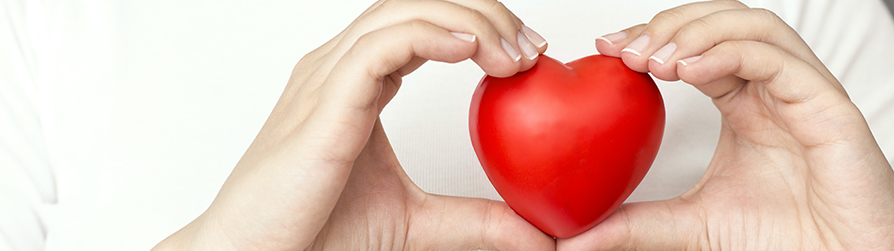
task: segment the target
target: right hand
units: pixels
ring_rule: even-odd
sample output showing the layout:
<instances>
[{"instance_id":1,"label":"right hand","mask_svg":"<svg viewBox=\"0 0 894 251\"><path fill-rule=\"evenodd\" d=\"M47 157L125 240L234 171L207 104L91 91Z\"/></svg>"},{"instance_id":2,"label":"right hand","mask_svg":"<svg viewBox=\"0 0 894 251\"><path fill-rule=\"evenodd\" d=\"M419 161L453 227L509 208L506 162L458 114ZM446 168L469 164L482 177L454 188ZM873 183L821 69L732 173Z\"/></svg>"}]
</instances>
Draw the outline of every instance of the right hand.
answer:
<instances>
[{"instance_id":1,"label":"right hand","mask_svg":"<svg viewBox=\"0 0 894 251\"><path fill-rule=\"evenodd\" d=\"M521 218L502 202L488 200L431 195L422 191L407 177L397 160L378 119L378 115L395 94L401 83L401 77L412 72L428 60L456 62L471 58L489 75L506 77L532 67L538 54L546 50L546 43L500 3L493 0L384 0L376 3L333 39L307 55L296 64L286 88L261 131L228 178L211 206L195 220L159 244L156 248L263 250L374 249L429 250L484 249L513 250L555 250L555 241Z\"/></svg>"},{"instance_id":2,"label":"right hand","mask_svg":"<svg viewBox=\"0 0 894 251\"><path fill-rule=\"evenodd\" d=\"M635 26L597 41L597 48L602 54L621 57L630 68L669 81L681 79L710 97L721 115L720 138L712 160L698 183L685 193L670 200L625 204L597 226L578 236L559 241L559 250L894 250L894 173L874 138L864 118L838 81L794 30L775 14L767 10L751 8L737 1L706 1L687 4L661 12L647 24Z\"/></svg>"}]
</instances>

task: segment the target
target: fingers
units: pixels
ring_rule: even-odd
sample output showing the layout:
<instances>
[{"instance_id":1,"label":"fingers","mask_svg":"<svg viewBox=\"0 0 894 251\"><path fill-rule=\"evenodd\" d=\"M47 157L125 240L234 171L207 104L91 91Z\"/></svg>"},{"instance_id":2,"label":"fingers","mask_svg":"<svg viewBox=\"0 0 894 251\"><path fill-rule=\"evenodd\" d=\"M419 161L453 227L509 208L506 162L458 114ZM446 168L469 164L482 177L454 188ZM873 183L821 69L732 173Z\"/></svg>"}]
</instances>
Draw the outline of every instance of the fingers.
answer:
<instances>
[{"instance_id":1,"label":"fingers","mask_svg":"<svg viewBox=\"0 0 894 251\"><path fill-rule=\"evenodd\" d=\"M661 12L652 19L649 24L634 27L623 32L630 35L609 34L597 40L597 49L603 54L621 57L629 67L637 71L650 72L657 78L670 81L680 80L676 73L676 64L668 63L699 55L714 46L726 41L757 41L767 43L777 47L814 67L830 82L841 89L836 79L823 65L797 33L773 12L763 9L751 9L736 1L712 1L688 4Z\"/></svg>"},{"instance_id":2,"label":"fingers","mask_svg":"<svg viewBox=\"0 0 894 251\"><path fill-rule=\"evenodd\" d=\"M725 41L757 41L773 45L809 64L816 69L822 69L827 80L834 80L833 76L824 67L797 33L772 12L762 9L735 9L716 12L696 20L681 29L667 46L675 45L676 50L672 49L658 52L652 55L648 63L650 71L656 76L672 79L676 78L675 65L665 62L674 62L685 57L698 55L716 45Z\"/></svg>"},{"instance_id":3,"label":"fingers","mask_svg":"<svg viewBox=\"0 0 894 251\"><path fill-rule=\"evenodd\" d=\"M320 95L318 111L310 114L318 119L306 119L317 124L305 124L308 134L297 134L315 138L333 139L350 138L367 138L381 108L387 103L397 90L399 79L400 69L408 65L415 65L411 61L420 58L446 62L457 62L468 58L475 53L478 47L477 38L469 34L453 33L426 22L417 20L403 23L371 32L358 39L354 45L334 67L331 73L318 91ZM350 162L355 158L366 140L345 142L338 140L330 143L331 155L332 160ZM333 133L335 135L319 135L320 131Z\"/></svg>"},{"instance_id":4,"label":"fingers","mask_svg":"<svg viewBox=\"0 0 894 251\"><path fill-rule=\"evenodd\" d=\"M840 132L823 131L822 128L852 128L848 131L864 132L865 122L857 109L849 100L846 95L811 65L775 46L753 41L731 41L719 44L701 56L677 62L677 72L684 82L690 83L710 97L714 98L718 108L725 115L729 116L742 106L733 94L739 92L753 92L751 96L758 97L770 107L775 107L775 112L795 139L804 146L815 146L831 142L837 142L851 137ZM736 82L730 80L731 75L746 81ZM770 96L762 94L764 89Z\"/></svg>"},{"instance_id":5,"label":"fingers","mask_svg":"<svg viewBox=\"0 0 894 251\"><path fill-rule=\"evenodd\" d=\"M678 61L678 73L683 80L695 86L713 98L721 98L742 86L730 85L715 86L715 81L731 75L753 82L762 83L773 96L787 103L800 103L807 102L821 94L831 92L838 93L815 68L805 62L775 46L763 43L751 41L731 41L721 43L706 52L702 56Z\"/></svg>"},{"instance_id":6,"label":"fingers","mask_svg":"<svg viewBox=\"0 0 894 251\"><path fill-rule=\"evenodd\" d=\"M420 235L408 236L408 241L413 247L407 249L420 250L474 250L478 249L489 250L532 250L542 251L555 250L555 240L542 232L519 216L502 202L488 200L431 195L427 195L428 197L422 207L414 213L409 232Z\"/></svg>"},{"instance_id":7,"label":"fingers","mask_svg":"<svg viewBox=\"0 0 894 251\"><path fill-rule=\"evenodd\" d=\"M500 31L502 37L508 37L507 41L516 41L517 48L523 57L527 59L522 66L522 70L526 70L533 66L534 60L541 53L545 52L547 45L546 40L531 28L527 26L502 3L498 1L488 0L447 0L481 12ZM508 22L513 19L515 22Z\"/></svg>"},{"instance_id":8,"label":"fingers","mask_svg":"<svg viewBox=\"0 0 894 251\"><path fill-rule=\"evenodd\" d=\"M683 27L692 21L709 14L722 10L744 8L748 7L736 1L709 1L687 4L671 9L663 11L655 16L646 26L638 29L630 29L626 30L626 37L622 39L616 37L614 39L619 41L608 47L606 51L600 50L600 53L608 55L619 55L631 69L641 72L648 72L648 59L664 45L668 43L673 36ZM600 42L612 41L610 39L600 40L596 43Z\"/></svg>"},{"instance_id":9,"label":"fingers","mask_svg":"<svg viewBox=\"0 0 894 251\"><path fill-rule=\"evenodd\" d=\"M624 204L605 220L593 228L582 234L568 239L561 239L557 241L557 251L604 250L703 250L707 248L700 238L706 236L704 220L700 217L700 213L687 203L674 199L675 200Z\"/></svg>"},{"instance_id":10,"label":"fingers","mask_svg":"<svg viewBox=\"0 0 894 251\"><path fill-rule=\"evenodd\" d=\"M640 24L618 32L605 35L596 39L596 47L599 53L608 56L621 58L621 51L632 41L636 34L641 34L647 24Z\"/></svg>"},{"instance_id":11,"label":"fingers","mask_svg":"<svg viewBox=\"0 0 894 251\"><path fill-rule=\"evenodd\" d=\"M338 63L327 81L326 85L338 90L352 90L352 92L343 92L339 94L353 94L339 98L337 102L349 102L356 103L356 107L363 107L370 104L376 96L367 94L372 93L378 94L379 87L374 82L382 79L392 73L408 74L411 69L401 69L405 67L415 67L419 63L409 64L415 57L431 60L453 63L467 59L477 51L480 42L478 37L471 34L452 32L427 22L414 20L371 32L360 38Z\"/></svg>"},{"instance_id":12,"label":"fingers","mask_svg":"<svg viewBox=\"0 0 894 251\"><path fill-rule=\"evenodd\" d=\"M459 32L476 35L480 42L480 50L475 54L471 58L480 65L485 72L491 75L504 77L512 75L521 70L525 70L532 67L538 55L547 49L544 40L534 32L526 32L518 19L501 4L492 0L457 0L453 2L439 0L399 1L392 0L383 2L376 8L358 19L347 29L343 33L345 34L337 46L332 51L335 56L347 51L359 37L375 30L414 20L421 20L454 32Z\"/></svg>"}]
</instances>

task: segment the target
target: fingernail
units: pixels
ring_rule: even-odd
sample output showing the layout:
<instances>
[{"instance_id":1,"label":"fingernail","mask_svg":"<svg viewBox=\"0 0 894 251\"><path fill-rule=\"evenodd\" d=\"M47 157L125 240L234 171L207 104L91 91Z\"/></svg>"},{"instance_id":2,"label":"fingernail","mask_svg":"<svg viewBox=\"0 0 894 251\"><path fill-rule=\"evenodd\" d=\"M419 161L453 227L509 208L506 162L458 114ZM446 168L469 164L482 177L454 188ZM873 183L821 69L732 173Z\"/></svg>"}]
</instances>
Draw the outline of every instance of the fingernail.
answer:
<instances>
[{"instance_id":1,"label":"fingernail","mask_svg":"<svg viewBox=\"0 0 894 251\"><path fill-rule=\"evenodd\" d=\"M521 56L518 51L515 50L508 42L501 38L501 43L504 50L508 55L511 58L516 62L520 60Z\"/></svg>"},{"instance_id":2,"label":"fingernail","mask_svg":"<svg viewBox=\"0 0 894 251\"><path fill-rule=\"evenodd\" d=\"M618 32L604 35L604 36L597 38L598 40L602 40L606 42L610 45L621 42L626 39L628 34L627 33L622 31L623 32Z\"/></svg>"},{"instance_id":3,"label":"fingernail","mask_svg":"<svg viewBox=\"0 0 894 251\"><path fill-rule=\"evenodd\" d=\"M696 56L680 60L677 61L677 63L684 65L682 66L687 66L694 63L703 57L700 55L698 56Z\"/></svg>"},{"instance_id":4,"label":"fingernail","mask_svg":"<svg viewBox=\"0 0 894 251\"><path fill-rule=\"evenodd\" d=\"M532 43L525 38L525 36L520 32L518 32L517 36L518 44L522 51L522 52L527 59L532 60L536 58L539 54L539 53Z\"/></svg>"},{"instance_id":5,"label":"fingernail","mask_svg":"<svg viewBox=\"0 0 894 251\"><path fill-rule=\"evenodd\" d=\"M660 64L664 64L674 52L677 46L674 42L671 42L661 48L653 54L650 58L650 60L654 60Z\"/></svg>"},{"instance_id":6,"label":"fingernail","mask_svg":"<svg viewBox=\"0 0 894 251\"><path fill-rule=\"evenodd\" d=\"M476 40L476 36L471 34L455 32L450 32L452 35L462 40L470 42L474 42Z\"/></svg>"},{"instance_id":7,"label":"fingernail","mask_svg":"<svg viewBox=\"0 0 894 251\"><path fill-rule=\"evenodd\" d=\"M526 25L522 25L522 30L529 41L533 44L538 48L541 48L547 44L547 42L543 37L533 30L527 26Z\"/></svg>"},{"instance_id":8,"label":"fingernail","mask_svg":"<svg viewBox=\"0 0 894 251\"><path fill-rule=\"evenodd\" d=\"M650 38L648 34L643 34L630 43L627 47L622 50L622 52L628 52L638 56L642 55L642 52L646 49L649 44L650 40Z\"/></svg>"}]
</instances>

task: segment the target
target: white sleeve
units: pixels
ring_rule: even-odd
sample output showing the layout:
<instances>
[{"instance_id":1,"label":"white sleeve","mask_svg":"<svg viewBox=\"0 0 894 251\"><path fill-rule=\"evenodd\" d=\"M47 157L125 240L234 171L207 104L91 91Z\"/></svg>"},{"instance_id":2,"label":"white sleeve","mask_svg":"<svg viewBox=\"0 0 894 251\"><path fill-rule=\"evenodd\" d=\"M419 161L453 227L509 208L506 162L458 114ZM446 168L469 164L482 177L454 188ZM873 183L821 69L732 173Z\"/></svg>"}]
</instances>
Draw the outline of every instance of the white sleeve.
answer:
<instances>
[{"instance_id":1,"label":"white sleeve","mask_svg":"<svg viewBox=\"0 0 894 251\"><path fill-rule=\"evenodd\" d=\"M28 11L36 1L30 2L11 0L2 0L0 4L0 60L0 250L43 250L45 237L47 232L40 215L39 208L43 205L55 203L56 197L54 178L38 105L39 94L39 65L36 41L40 40L40 29L34 29L43 23Z\"/></svg>"}]
</instances>

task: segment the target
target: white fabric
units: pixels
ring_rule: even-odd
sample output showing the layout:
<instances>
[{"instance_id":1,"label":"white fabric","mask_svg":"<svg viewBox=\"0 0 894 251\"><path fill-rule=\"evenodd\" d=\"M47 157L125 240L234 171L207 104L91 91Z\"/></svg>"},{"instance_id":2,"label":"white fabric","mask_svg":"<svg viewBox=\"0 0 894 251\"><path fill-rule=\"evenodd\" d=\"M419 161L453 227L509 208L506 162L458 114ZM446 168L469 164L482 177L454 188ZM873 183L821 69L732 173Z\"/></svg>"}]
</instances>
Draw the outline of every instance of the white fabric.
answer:
<instances>
[{"instance_id":1,"label":"white fabric","mask_svg":"<svg viewBox=\"0 0 894 251\"><path fill-rule=\"evenodd\" d=\"M292 67L301 56L328 40L354 19L372 1L344 1L338 4L325 1L133 1L87 0L52 1L0 0L0 245L0 250L146 250L199 215L210 203L223 181L262 125L288 78ZM477 162L469 140L467 120L470 97L482 73L471 61L453 65L430 63L408 77L400 92L382 114L383 123L401 162L411 177L425 192L499 199ZM894 25L880 0L833 1L829 0L752 0L745 3L774 10L802 34L823 61L843 83L868 120L889 161L894 152L894 75L890 61L894 56ZM660 83L668 113L665 138L653 168L628 201L667 199L681 194L698 180L712 155L719 131L719 115L709 100L693 88L683 83ZM659 11L679 5L687 1L631 1L506 1L505 5L550 41L549 55L565 62L594 53L594 38L648 20Z\"/></svg>"}]
</instances>

